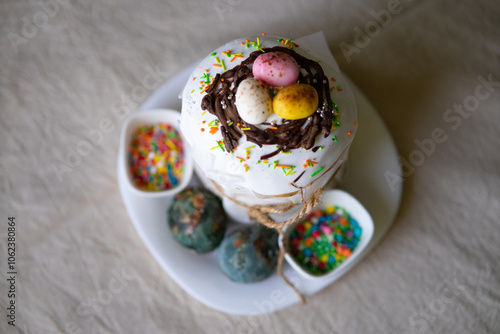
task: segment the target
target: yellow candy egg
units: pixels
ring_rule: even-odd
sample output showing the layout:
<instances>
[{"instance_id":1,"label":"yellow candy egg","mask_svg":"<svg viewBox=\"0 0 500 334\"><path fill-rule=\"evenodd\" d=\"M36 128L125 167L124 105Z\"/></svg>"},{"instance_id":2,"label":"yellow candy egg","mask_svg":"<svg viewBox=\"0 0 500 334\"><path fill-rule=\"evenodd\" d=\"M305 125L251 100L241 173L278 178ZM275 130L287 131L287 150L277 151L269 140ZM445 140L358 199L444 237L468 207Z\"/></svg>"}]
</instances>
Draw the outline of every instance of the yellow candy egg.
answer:
<instances>
[{"instance_id":1,"label":"yellow candy egg","mask_svg":"<svg viewBox=\"0 0 500 334\"><path fill-rule=\"evenodd\" d=\"M293 120L305 118L313 114L316 110L318 106L318 95L316 90L311 85L305 84L293 84L282 88L278 91L273 100L273 109L276 114L285 119L289 119Z\"/></svg>"}]
</instances>

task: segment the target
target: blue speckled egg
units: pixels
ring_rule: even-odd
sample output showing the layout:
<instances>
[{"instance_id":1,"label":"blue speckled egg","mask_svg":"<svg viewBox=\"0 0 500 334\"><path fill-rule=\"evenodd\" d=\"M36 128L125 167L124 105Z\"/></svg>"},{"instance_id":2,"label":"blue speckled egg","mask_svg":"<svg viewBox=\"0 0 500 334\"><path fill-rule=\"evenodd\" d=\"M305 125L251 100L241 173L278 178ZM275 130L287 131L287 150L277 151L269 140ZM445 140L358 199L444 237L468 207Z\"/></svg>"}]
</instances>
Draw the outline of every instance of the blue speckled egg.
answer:
<instances>
[{"instance_id":1,"label":"blue speckled egg","mask_svg":"<svg viewBox=\"0 0 500 334\"><path fill-rule=\"evenodd\" d=\"M223 241L218 252L218 263L222 271L233 281L243 283L252 283L264 280L276 271L279 252L278 239L278 233L273 229L268 228L260 224L256 224L251 226L238 230Z\"/></svg>"},{"instance_id":2,"label":"blue speckled egg","mask_svg":"<svg viewBox=\"0 0 500 334\"><path fill-rule=\"evenodd\" d=\"M167 214L168 225L175 240L185 247L193 250L197 253L206 253L211 251L219 246L225 234L227 217L222 207L220 199L208 190L199 188L187 188L176 195L169 206Z\"/></svg>"}]
</instances>

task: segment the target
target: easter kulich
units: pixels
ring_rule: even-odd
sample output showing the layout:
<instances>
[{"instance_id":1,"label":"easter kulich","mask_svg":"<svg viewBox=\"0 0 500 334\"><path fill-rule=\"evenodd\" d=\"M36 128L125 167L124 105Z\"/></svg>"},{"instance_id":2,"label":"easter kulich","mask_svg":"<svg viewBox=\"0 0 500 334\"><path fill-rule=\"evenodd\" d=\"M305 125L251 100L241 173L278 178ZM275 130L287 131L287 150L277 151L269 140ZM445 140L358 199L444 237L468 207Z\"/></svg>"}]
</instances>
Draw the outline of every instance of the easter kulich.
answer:
<instances>
[{"instance_id":1,"label":"easter kulich","mask_svg":"<svg viewBox=\"0 0 500 334\"><path fill-rule=\"evenodd\" d=\"M226 195L251 205L265 205L287 203L301 203L302 197L320 187L324 187L348 159L348 151L357 129L357 116L355 102L349 87L339 72L290 39L260 36L253 38L243 38L232 41L218 48L204 58L189 77L182 94L182 105L181 128L192 151L197 168L208 184L215 183ZM239 85L254 78L253 67L259 56L277 52L293 58L299 68L297 81L284 87L277 87L264 84L271 100L282 90L297 84L307 85L313 88L317 95L317 104L309 116L295 119L281 117L271 110L268 117L254 124L241 117L239 110L242 106L236 97ZM311 93L303 92L295 95L296 99L311 99ZM274 57L270 57L261 63L271 66ZM293 114L296 110L286 110ZM294 101L288 105L298 104Z\"/></svg>"}]
</instances>

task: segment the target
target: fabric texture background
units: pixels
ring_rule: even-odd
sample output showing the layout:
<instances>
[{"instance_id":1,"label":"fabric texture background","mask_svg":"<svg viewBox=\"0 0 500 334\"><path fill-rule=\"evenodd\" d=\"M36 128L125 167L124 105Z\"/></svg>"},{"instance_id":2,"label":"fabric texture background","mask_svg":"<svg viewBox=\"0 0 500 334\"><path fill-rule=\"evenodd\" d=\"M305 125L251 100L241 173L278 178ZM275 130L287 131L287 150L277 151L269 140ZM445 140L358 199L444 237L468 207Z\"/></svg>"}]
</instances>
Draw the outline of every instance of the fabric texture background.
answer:
<instances>
[{"instance_id":1,"label":"fabric texture background","mask_svg":"<svg viewBox=\"0 0 500 334\"><path fill-rule=\"evenodd\" d=\"M8 326L6 316L0 317L0 333L421 333L500 333L500 151L500 3L488 0L456 2L451 0L257 1L226 0L194 1L125 0L91 1L46 0L36 1L3 0L0 4L0 304L5 315L9 299L7 295L7 218L16 216L17 238L16 327ZM258 36L263 32L274 35L300 37L323 29L330 47L342 70L362 89L383 118L396 142L405 170L403 197L395 222L381 243L346 276L308 300L308 306L295 305L275 313L251 317L226 315L206 307L179 288L154 260L134 229L120 196L116 174L116 162L122 116L135 110L155 89L138 90L148 73L156 73L158 86L182 69L220 45L238 37ZM446 138L423 149L419 143L429 142L438 128ZM104 119L110 119L113 126L100 136L96 133ZM73 155L83 140L91 141L93 145L79 148L87 155Z\"/></svg>"}]
</instances>

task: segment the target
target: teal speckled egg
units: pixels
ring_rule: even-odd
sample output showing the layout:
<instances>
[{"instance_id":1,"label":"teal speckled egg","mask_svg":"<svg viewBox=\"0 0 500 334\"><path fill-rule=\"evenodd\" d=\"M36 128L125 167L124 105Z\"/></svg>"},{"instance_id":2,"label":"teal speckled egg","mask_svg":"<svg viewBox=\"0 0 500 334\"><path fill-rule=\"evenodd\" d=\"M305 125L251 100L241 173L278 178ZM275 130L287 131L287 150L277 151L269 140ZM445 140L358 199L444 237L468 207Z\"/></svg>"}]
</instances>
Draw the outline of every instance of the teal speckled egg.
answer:
<instances>
[{"instance_id":1,"label":"teal speckled egg","mask_svg":"<svg viewBox=\"0 0 500 334\"><path fill-rule=\"evenodd\" d=\"M278 239L278 233L273 229L268 228L260 224L256 224L237 231L223 241L218 251L218 264L222 271L233 281L243 283L252 283L261 281L273 274L276 269L279 252Z\"/></svg>"},{"instance_id":2,"label":"teal speckled egg","mask_svg":"<svg viewBox=\"0 0 500 334\"><path fill-rule=\"evenodd\" d=\"M206 253L211 251L218 247L223 239L225 232L227 219L221 203L220 199L208 190L199 188L187 188L175 196L168 209L167 218L169 227L175 240L185 247L193 250L197 253Z\"/></svg>"}]
</instances>

